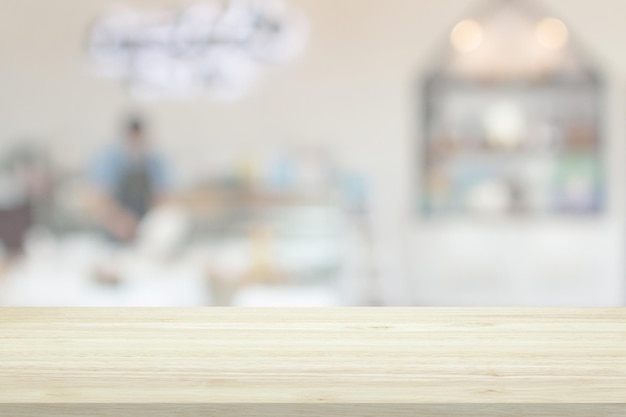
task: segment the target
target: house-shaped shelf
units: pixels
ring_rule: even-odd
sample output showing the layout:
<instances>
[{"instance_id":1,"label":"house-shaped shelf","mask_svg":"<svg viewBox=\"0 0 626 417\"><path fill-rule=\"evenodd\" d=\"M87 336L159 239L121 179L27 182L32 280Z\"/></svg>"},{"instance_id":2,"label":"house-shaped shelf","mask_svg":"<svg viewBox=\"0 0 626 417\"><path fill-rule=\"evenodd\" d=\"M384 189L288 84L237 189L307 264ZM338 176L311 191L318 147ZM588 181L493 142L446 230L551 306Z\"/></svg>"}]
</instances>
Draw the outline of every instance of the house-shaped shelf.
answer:
<instances>
[{"instance_id":1,"label":"house-shaped shelf","mask_svg":"<svg viewBox=\"0 0 626 417\"><path fill-rule=\"evenodd\" d=\"M531 6L525 1L499 0L485 10L460 22L452 29L441 59L428 73L423 88L424 116L421 210L425 215L435 217L474 215L504 216L561 215L581 216L601 213L605 200L604 172L601 144L602 79L598 69L573 37L568 26L557 18Z\"/></svg>"}]
</instances>

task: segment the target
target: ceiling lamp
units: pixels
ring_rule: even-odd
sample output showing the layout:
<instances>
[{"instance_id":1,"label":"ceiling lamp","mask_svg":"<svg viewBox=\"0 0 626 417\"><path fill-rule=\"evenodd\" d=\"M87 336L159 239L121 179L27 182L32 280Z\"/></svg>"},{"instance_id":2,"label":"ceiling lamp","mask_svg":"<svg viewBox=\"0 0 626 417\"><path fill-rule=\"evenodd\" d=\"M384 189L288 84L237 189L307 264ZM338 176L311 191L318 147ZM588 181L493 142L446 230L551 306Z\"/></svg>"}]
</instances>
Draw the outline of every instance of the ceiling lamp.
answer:
<instances>
[{"instance_id":1,"label":"ceiling lamp","mask_svg":"<svg viewBox=\"0 0 626 417\"><path fill-rule=\"evenodd\" d=\"M299 14L287 9L282 0L206 0L179 9L149 12L130 9L113 10L96 21L89 36L88 49L92 63L99 74L119 79L127 85L133 95L143 98L187 98L205 94L220 99L234 99L244 94L262 69L270 65L291 60L302 52L306 43L308 32L306 22Z\"/></svg>"},{"instance_id":2,"label":"ceiling lamp","mask_svg":"<svg viewBox=\"0 0 626 417\"><path fill-rule=\"evenodd\" d=\"M569 40L569 32L566 25L561 20L554 18L546 18L537 24L536 34L538 41L546 48L550 50L559 50L564 48L567 44Z\"/></svg>"},{"instance_id":3,"label":"ceiling lamp","mask_svg":"<svg viewBox=\"0 0 626 417\"><path fill-rule=\"evenodd\" d=\"M468 53L477 49L482 43L484 36L484 32L482 26L477 22L473 20L463 20L455 26L451 34L451 41L456 50L463 53Z\"/></svg>"}]
</instances>

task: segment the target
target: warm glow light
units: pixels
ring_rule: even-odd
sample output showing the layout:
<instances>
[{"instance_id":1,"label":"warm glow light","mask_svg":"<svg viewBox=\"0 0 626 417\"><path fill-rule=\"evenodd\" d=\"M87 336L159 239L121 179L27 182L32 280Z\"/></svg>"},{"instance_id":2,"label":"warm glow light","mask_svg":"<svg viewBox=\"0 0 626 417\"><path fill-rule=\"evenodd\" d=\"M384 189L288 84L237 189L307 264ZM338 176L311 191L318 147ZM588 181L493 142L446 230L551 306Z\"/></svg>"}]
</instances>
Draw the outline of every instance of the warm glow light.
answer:
<instances>
[{"instance_id":1,"label":"warm glow light","mask_svg":"<svg viewBox=\"0 0 626 417\"><path fill-rule=\"evenodd\" d=\"M554 18L547 18L540 22L537 27L537 38L544 47L551 50L555 50L562 49L568 43L569 37L569 32L565 24L561 20Z\"/></svg>"},{"instance_id":2,"label":"warm glow light","mask_svg":"<svg viewBox=\"0 0 626 417\"><path fill-rule=\"evenodd\" d=\"M451 34L451 41L454 47L460 52L465 53L472 52L480 46L483 40L483 28L479 23L473 20L463 20L455 26Z\"/></svg>"}]
</instances>

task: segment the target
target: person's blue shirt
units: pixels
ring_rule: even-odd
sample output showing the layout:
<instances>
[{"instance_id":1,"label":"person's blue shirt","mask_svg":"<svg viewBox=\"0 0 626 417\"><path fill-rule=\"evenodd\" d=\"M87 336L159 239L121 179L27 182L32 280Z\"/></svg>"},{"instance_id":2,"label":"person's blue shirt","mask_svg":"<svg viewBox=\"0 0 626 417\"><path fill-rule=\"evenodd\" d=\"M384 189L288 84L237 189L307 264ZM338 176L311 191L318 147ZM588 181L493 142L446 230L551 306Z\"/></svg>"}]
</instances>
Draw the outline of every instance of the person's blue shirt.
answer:
<instances>
[{"instance_id":1,"label":"person's blue shirt","mask_svg":"<svg viewBox=\"0 0 626 417\"><path fill-rule=\"evenodd\" d=\"M125 174L132 168L135 163L129 152L121 146L115 146L107 149L96 158L90 170L89 175L91 182L111 194L115 194ZM170 184L170 180L167 166L163 158L156 154L152 153L148 153L142 158L142 162L145 166L153 191L159 193L166 191Z\"/></svg>"}]
</instances>

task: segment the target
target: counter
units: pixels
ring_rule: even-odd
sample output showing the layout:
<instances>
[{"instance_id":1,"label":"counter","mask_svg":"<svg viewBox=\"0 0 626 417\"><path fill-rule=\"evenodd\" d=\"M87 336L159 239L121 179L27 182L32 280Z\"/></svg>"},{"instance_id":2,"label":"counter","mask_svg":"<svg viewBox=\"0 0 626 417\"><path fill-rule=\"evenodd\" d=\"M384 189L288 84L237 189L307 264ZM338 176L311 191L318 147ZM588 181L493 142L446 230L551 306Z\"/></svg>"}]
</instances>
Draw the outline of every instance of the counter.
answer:
<instances>
[{"instance_id":1,"label":"counter","mask_svg":"<svg viewBox=\"0 0 626 417\"><path fill-rule=\"evenodd\" d=\"M0 416L110 416L127 415L314 416L554 416L626 416L626 388L626 310L616 309L311 309L0 309Z\"/></svg>"}]
</instances>

